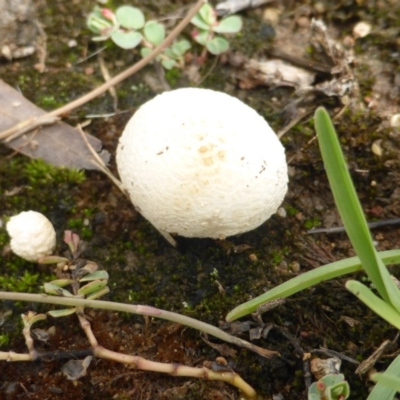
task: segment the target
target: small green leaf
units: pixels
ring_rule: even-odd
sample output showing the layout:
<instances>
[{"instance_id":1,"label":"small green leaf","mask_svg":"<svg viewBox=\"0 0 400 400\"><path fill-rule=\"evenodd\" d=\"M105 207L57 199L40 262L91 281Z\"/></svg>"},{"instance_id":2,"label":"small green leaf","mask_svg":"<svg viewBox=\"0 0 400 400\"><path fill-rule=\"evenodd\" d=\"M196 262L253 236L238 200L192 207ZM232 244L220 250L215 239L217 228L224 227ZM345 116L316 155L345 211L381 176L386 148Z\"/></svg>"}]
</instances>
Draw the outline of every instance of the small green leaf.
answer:
<instances>
[{"instance_id":1,"label":"small green leaf","mask_svg":"<svg viewBox=\"0 0 400 400\"><path fill-rule=\"evenodd\" d=\"M104 36L104 32L111 28L111 30L114 26L112 22L104 18L99 7L96 7L93 12L90 13L87 19L87 28L96 34L101 34L101 36Z\"/></svg>"},{"instance_id":2,"label":"small green leaf","mask_svg":"<svg viewBox=\"0 0 400 400\"><path fill-rule=\"evenodd\" d=\"M337 383L329 388L329 390L327 390L326 397L329 398L328 396L329 396L333 399L343 400L348 398L350 394L350 389L349 385L347 381L343 381L345 382L341 382Z\"/></svg>"},{"instance_id":3,"label":"small green leaf","mask_svg":"<svg viewBox=\"0 0 400 400\"><path fill-rule=\"evenodd\" d=\"M56 256L46 256L38 260L38 263L41 264L57 264L60 262L65 262L65 263L69 261L68 258Z\"/></svg>"},{"instance_id":4,"label":"small green leaf","mask_svg":"<svg viewBox=\"0 0 400 400\"><path fill-rule=\"evenodd\" d=\"M145 18L141 10L135 7L130 6L128 5L119 7L116 11L116 17L119 23L123 28L137 30L143 28L145 22Z\"/></svg>"},{"instance_id":5,"label":"small green leaf","mask_svg":"<svg viewBox=\"0 0 400 400\"><path fill-rule=\"evenodd\" d=\"M169 59L174 59L178 58L172 50L171 48L167 48L165 51L164 49L163 56Z\"/></svg>"},{"instance_id":6,"label":"small green leaf","mask_svg":"<svg viewBox=\"0 0 400 400\"><path fill-rule=\"evenodd\" d=\"M52 281L51 280L50 284L53 285L60 287L64 287L73 283L74 281L71 279L57 279Z\"/></svg>"},{"instance_id":7,"label":"small green leaf","mask_svg":"<svg viewBox=\"0 0 400 400\"><path fill-rule=\"evenodd\" d=\"M195 41L203 46L206 46L207 43L210 39L212 37L208 31L199 31L196 35L192 36Z\"/></svg>"},{"instance_id":8,"label":"small green leaf","mask_svg":"<svg viewBox=\"0 0 400 400\"><path fill-rule=\"evenodd\" d=\"M177 63L175 62L177 61L171 60L162 60L161 63L163 67L167 70L169 70L175 67Z\"/></svg>"},{"instance_id":9,"label":"small green leaf","mask_svg":"<svg viewBox=\"0 0 400 400\"><path fill-rule=\"evenodd\" d=\"M116 45L124 49L132 49L138 46L142 40L142 35L138 32L131 31L127 32L121 31L123 30L118 30L111 35L111 38Z\"/></svg>"},{"instance_id":10,"label":"small green leaf","mask_svg":"<svg viewBox=\"0 0 400 400\"><path fill-rule=\"evenodd\" d=\"M229 34L238 33L242 28L243 23L241 18L238 16L229 16L229 17L222 19L214 28L213 26L213 31L219 33L224 33Z\"/></svg>"},{"instance_id":11,"label":"small green leaf","mask_svg":"<svg viewBox=\"0 0 400 400\"><path fill-rule=\"evenodd\" d=\"M53 317L56 318L67 316L74 314L76 312L76 308L74 307L75 308L71 308L65 309L48 311L47 314L48 314Z\"/></svg>"},{"instance_id":12,"label":"small green leaf","mask_svg":"<svg viewBox=\"0 0 400 400\"><path fill-rule=\"evenodd\" d=\"M46 293L59 296L69 297L73 297L73 294L57 285L55 285L51 283L45 283L44 285L44 289Z\"/></svg>"},{"instance_id":13,"label":"small green leaf","mask_svg":"<svg viewBox=\"0 0 400 400\"><path fill-rule=\"evenodd\" d=\"M196 14L191 21L192 24L199 28L203 30L209 31L211 29L209 25L205 22L199 14Z\"/></svg>"},{"instance_id":14,"label":"small green leaf","mask_svg":"<svg viewBox=\"0 0 400 400\"><path fill-rule=\"evenodd\" d=\"M103 279L108 280L109 278L109 274L104 270L100 270L87 275L86 275L79 280L79 282L92 281L98 279Z\"/></svg>"},{"instance_id":15,"label":"small green leaf","mask_svg":"<svg viewBox=\"0 0 400 400\"><path fill-rule=\"evenodd\" d=\"M229 49L229 45L228 41L223 38L219 37L216 37L206 43L206 47L209 52L214 55L218 55L223 53L227 51Z\"/></svg>"},{"instance_id":16,"label":"small green leaf","mask_svg":"<svg viewBox=\"0 0 400 400\"><path fill-rule=\"evenodd\" d=\"M350 394L350 390L348 382L345 379L343 374L329 374L326 375L318 381L313 383L310 387L308 391L308 400L315 400L326 399L332 400L347 399Z\"/></svg>"},{"instance_id":17,"label":"small green leaf","mask_svg":"<svg viewBox=\"0 0 400 400\"><path fill-rule=\"evenodd\" d=\"M107 286L93 293L88 296L87 297L88 300L93 300L97 299L110 292L109 286L108 288Z\"/></svg>"},{"instance_id":18,"label":"small green leaf","mask_svg":"<svg viewBox=\"0 0 400 400\"><path fill-rule=\"evenodd\" d=\"M179 41L174 43L170 48L173 54L177 57L181 57L190 49L191 45L189 41L187 40L181 40Z\"/></svg>"},{"instance_id":19,"label":"small green leaf","mask_svg":"<svg viewBox=\"0 0 400 400\"><path fill-rule=\"evenodd\" d=\"M81 287L78 291L78 295L87 295L91 293L93 293L101 289L105 286L107 285L107 280L95 280Z\"/></svg>"},{"instance_id":20,"label":"small green leaf","mask_svg":"<svg viewBox=\"0 0 400 400\"><path fill-rule=\"evenodd\" d=\"M146 24L143 31L146 40L155 46L157 46L161 43L162 43L165 38L165 27L161 24L155 21L150 21L146 23Z\"/></svg>"},{"instance_id":21,"label":"small green leaf","mask_svg":"<svg viewBox=\"0 0 400 400\"><path fill-rule=\"evenodd\" d=\"M140 53L142 57L143 58L144 58L150 54L151 53L151 49L143 47L143 48L140 49Z\"/></svg>"},{"instance_id":22,"label":"small green leaf","mask_svg":"<svg viewBox=\"0 0 400 400\"><path fill-rule=\"evenodd\" d=\"M214 25L215 24L217 20L217 16L215 10L207 3L200 8L199 13L198 13L206 24L208 24L209 27Z\"/></svg>"}]
</instances>

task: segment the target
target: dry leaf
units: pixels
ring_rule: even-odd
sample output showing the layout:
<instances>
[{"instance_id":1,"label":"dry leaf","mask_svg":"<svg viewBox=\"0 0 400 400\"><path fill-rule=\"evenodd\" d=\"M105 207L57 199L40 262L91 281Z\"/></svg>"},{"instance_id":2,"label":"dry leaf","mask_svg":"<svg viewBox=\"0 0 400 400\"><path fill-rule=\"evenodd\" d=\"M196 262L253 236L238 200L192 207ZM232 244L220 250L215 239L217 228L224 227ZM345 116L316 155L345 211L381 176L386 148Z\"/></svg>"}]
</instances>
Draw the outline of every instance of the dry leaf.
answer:
<instances>
[{"instance_id":1,"label":"dry leaf","mask_svg":"<svg viewBox=\"0 0 400 400\"><path fill-rule=\"evenodd\" d=\"M4 144L13 149L29 157L36 159L41 159L54 166L78 169L99 169L91 161L93 157L83 140L78 130L63 122L56 122L56 123L42 127L21 136ZM44 115L46 112L36 106L28 100L20 93L0 79L0 132L10 128L20 122L30 118ZM105 163L107 164L110 158L110 153L105 150L101 150L102 144L100 140L90 135L86 135L89 142Z\"/></svg>"}]
</instances>

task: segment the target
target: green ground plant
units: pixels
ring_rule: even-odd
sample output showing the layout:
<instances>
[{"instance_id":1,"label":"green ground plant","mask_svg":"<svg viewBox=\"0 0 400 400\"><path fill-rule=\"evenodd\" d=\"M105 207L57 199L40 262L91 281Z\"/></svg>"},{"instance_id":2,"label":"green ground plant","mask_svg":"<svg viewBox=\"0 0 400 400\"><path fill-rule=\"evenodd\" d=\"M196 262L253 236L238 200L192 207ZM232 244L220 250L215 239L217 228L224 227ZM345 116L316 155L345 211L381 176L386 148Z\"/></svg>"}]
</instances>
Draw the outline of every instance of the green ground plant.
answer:
<instances>
[{"instance_id":1,"label":"green ground plant","mask_svg":"<svg viewBox=\"0 0 400 400\"><path fill-rule=\"evenodd\" d=\"M348 383L346 382L343 374L328 374L312 384L309 389L308 394L308 400L342 400L347 399L350 393L350 389Z\"/></svg>"},{"instance_id":2,"label":"green ground plant","mask_svg":"<svg viewBox=\"0 0 400 400\"><path fill-rule=\"evenodd\" d=\"M60 167L56 167L49 164L40 159L36 160L32 160L26 165L25 170L25 175L30 185L35 187L38 185L56 185L66 183L81 184L85 179L85 173L78 170Z\"/></svg>"},{"instance_id":3,"label":"green ground plant","mask_svg":"<svg viewBox=\"0 0 400 400\"><path fill-rule=\"evenodd\" d=\"M325 168L334 199L348 236L358 257L354 257L336 262L305 273L278 286L266 293L250 301L240 305L229 313L226 317L227 321L231 321L255 311L260 307L273 300L282 299L326 280L342 276L358 270L365 271L372 285L378 293L378 296L369 288L359 281L349 280L346 284L346 288L363 302L377 314L399 330L400 328L400 292L385 265L400 263L400 250L377 252L373 243L371 235L348 169L335 129L327 111L323 108L318 108L315 114L315 127ZM398 356L384 374L374 374L372 378L378 382L369 395L368 400L393 399L396 391L400 389L400 374L391 367L400 363Z\"/></svg>"},{"instance_id":4,"label":"green ground plant","mask_svg":"<svg viewBox=\"0 0 400 400\"><path fill-rule=\"evenodd\" d=\"M37 288L39 284L39 274L32 273L25 270L22 276L10 276L6 274L0 276L0 287L5 290L19 292L31 292Z\"/></svg>"},{"instance_id":5,"label":"green ground plant","mask_svg":"<svg viewBox=\"0 0 400 400\"><path fill-rule=\"evenodd\" d=\"M257 392L234 371L215 371L206 367L191 367L169 363L151 361L139 356L134 356L109 350L99 344L88 320L85 315L84 308L89 307L130 313L168 320L191 327L228 342L255 352L267 358L275 356L276 352L260 348L246 341L231 335L216 327L190 317L148 306L124 304L97 300L109 292L108 282L109 278L108 273L98 267L97 263L82 259L81 255L84 245L79 236L68 229L63 238L69 249L63 257L51 255L38 260L39 264L55 266L54 274L57 278L43 284L43 288L46 295L25 293L25 287L21 287L21 292L18 292L19 287L13 288L8 292L0 292L0 299L6 300L23 301L62 305L61 309L51 310L46 313L55 318L64 317L75 314L82 329L86 335L91 347L91 355L82 360L71 360L61 369L69 380L76 380L85 375L93 356L127 364L133 365L138 369L194 378L223 381L237 387L241 392L241 397L246 400L257 400ZM46 314L38 314L30 311L21 316L23 325L23 334L28 353L19 353L7 351L0 351L0 361L33 361L41 359L41 353L35 347L35 343L31 333L33 325L40 321L46 320ZM69 375L71 361L83 373L76 375ZM0 338L0 344L6 345L7 337Z\"/></svg>"},{"instance_id":6,"label":"green ground plant","mask_svg":"<svg viewBox=\"0 0 400 400\"><path fill-rule=\"evenodd\" d=\"M144 14L139 8L128 5L123 5L114 11L110 9L97 7L90 13L87 19L87 27L98 36L93 37L93 41L104 41L110 39L118 46L127 50L135 49L140 46L140 53L143 58L147 56L166 39L166 29L164 24L153 20L146 21ZM200 10L190 22L197 28L191 32L191 38L197 43L204 47L205 51L215 55L224 54L229 48L229 41L221 35L237 34L242 28L242 19L237 16L230 16L219 20L215 11L209 4L204 4ZM192 45L188 39L178 39L169 47L164 50L156 59L166 70L183 67L185 62L183 58ZM201 57L205 56L204 51Z\"/></svg>"},{"instance_id":7,"label":"green ground plant","mask_svg":"<svg viewBox=\"0 0 400 400\"><path fill-rule=\"evenodd\" d=\"M198 14L193 18L191 22L197 29L192 32L192 36L195 41L201 45L204 46L207 51L214 55L218 55L226 52L229 48L229 42L219 34L237 34L242 28L242 19L238 16L234 15L223 18L219 21L215 10L209 4L205 4L200 10Z\"/></svg>"}]
</instances>

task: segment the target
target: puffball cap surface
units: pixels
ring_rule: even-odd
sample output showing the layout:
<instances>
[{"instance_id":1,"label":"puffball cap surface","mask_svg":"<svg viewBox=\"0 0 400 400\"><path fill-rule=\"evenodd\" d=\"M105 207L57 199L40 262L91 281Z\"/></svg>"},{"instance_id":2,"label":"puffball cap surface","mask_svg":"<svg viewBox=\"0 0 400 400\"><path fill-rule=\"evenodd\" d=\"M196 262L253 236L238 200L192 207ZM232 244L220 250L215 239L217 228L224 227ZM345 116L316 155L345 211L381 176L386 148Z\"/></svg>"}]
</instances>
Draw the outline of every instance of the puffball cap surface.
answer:
<instances>
[{"instance_id":1,"label":"puffball cap surface","mask_svg":"<svg viewBox=\"0 0 400 400\"><path fill-rule=\"evenodd\" d=\"M119 141L116 157L118 170L121 180L137 210L159 230L187 237L200 237L221 238L249 231L259 226L275 212L282 202L287 190L287 166L283 146L266 121L254 110L236 98L224 93L206 89L186 88L163 93L141 106L129 121Z\"/></svg>"},{"instance_id":2,"label":"puffball cap surface","mask_svg":"<svg viewBox=\"0 0 400 400\"><path fill-rule=\"evenodd\" d=\"M6 226L7 231L11 239L10 245L13 252L26 260L34 262L43 257L51 254L56 244L56 234L52 223L41 213L34 211L24 211L17 215L11 217Z\"/></svg>"}]
</instances>

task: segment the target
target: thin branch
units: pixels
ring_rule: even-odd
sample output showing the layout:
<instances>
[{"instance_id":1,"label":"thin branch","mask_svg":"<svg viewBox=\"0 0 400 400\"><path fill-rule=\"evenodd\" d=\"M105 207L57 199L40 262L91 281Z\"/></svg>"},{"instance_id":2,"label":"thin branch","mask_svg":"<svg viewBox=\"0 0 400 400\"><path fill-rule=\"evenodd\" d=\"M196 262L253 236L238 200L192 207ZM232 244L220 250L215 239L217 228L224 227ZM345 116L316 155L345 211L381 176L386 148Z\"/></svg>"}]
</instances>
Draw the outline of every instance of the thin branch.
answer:
<instances>
[{"instance_id":1,"label":"thin branch","mask_svg":"<svg viewBox=\"0 0 400 400\"><path fill-rule=\"evenodd\" d=\"M144 305L134 305L97 300L90 300L72 297L49 296L44 294L35 294L12 292L8 292L0 291L0 299L4 300L34 302L66 306L92 308L103 309L154 317L178 323L199 330L226 342L245 348L266 358L271 358L275 356L279 356L278 352L262 348L244 340L231 335L214 326L187 316Z\"/></svg>"},{"instance_id":2,"label":"thin branch","mask_svg":"<svg viewBox=\"0 0 400 400\"><path fill-rule=\"evenodd\" d=\"M35 124L35 127L40 126L52 117L59 117L64 114L68 114L73 110L92 100L105 92L110 88L118 84L141 69L149 63L165 49L171 45L175 39L190 22L207 0L198 0L196 4L192 7L186 16L171 32L160 45L159 45L147 56L129 68L102 85L81 97L57 109L43 115L39 117L33 118L20 122L14 126L0 133L0 141L6 139L12 134L14 139L23 133L29 131L31 124ZM21 124L25 130L20 132Z\"/></svg>"},{"instance_id":3,"label":"thin branch","mask_svg":"<svg viewBox=\"0 0 400 400\"><path fill-rule=\"evenodd\" d=\"M172 363L164 363L147 360L142 357L125 354L121 354L98 346L94 351L94 355L99 358L120 362L128 364L133 364L137 369L162 373L165 373L173 376L190 377L208 380L224 381L238 388L242 394L242 398L249 400L253 400L257 399L257 394L253 388L248 384L235 372L216 372L204 366L199 368L186 366Z\"/></svg>"},{"instance_id":4,"label":"thin branch","mask_svg":"<svg viewBox=\"0 0 400 400\"><path fill-rule=\"evenodd\" d=\"M115 361L121 363L134 365L137 369L168 374L174 376L179 376L192 377L207 380L212 380L223 381L236 387L242 392L242 396L247 400L253 400L257 399L256 391L248 384L235 372L217 372L205 367L193 367L172 363L165 363L149 360L142 357L125 354L113 351L105 348L98 344L98 342L91 328L90 322L81 314L77 313L81 326L87 337L92 347L94 356L100 358Z\"/></svg>"},{"instance_id":5,"label":"thin branch","mask_svg":"<svg viewBox=\"0 0 400 400\"><path fill-rule=\"evenodd\" d=\"M31 354L27 353L18 353L11 351L7 351L9 352L0 352L0 360L10 362L32 361L34 361L34 359Z\"/></svg>"},{"instance_id":6,"label":"thin branch","mask_svg":"<svg viewBox=\"0 0 400 400\"><path fill-rule=\"evenodd\" d=\"M77 128L82 138L93 157L90 161L113 182L118 189L129 199L129 196L122 184L112 173L98 154L89 142L80 124L78 124Z\"/></svg>"},{"instance_id":7,"label":"thin branch","mask_svg":"<svg viewBox=\"0 0 400 400\"><path fill-rule=\"evenodd\" d=\"M368 224L369 229L375 229L384 227L389 226L393 226L400 225L400 218L395 218L393 219L385 220L368 223ZM318 228L312 229L307 231L307 234L316 234L325 233L329 234L340 233L346 232L344 226L339 226L341 227L323 228Z\"/></svg>"},{"instance_id":8,"label":"thin branch","mask_svg":"<svg viewBox=\"0 0 400 400\"><path fill-rule=\"evenodd\" d=\"M163 373L174 376L189 377L207 380L223 381L234 386L240 390L243 399L248 400L257 400L257 394L255 390L234 371L217 372L205 367L192 367L174 363L165 363L149 360L142 357L116 352L105 348L98 344L97 340L91 328L89 321L78 311L77 314L80 324L88 339L91 345L92 349L89 353L95 357L135 366L139 370ZM29 334L30 342L26 342L29 352L24 354L11 352L0 352L0 360L9 362L34 361L39 359L39 355L34 349L32 339ZM26 338L29 331L29 326L25 326L24 331L24 335ZM71 355L64 352L63 355Z\"/></svg>"}]
</instances>

